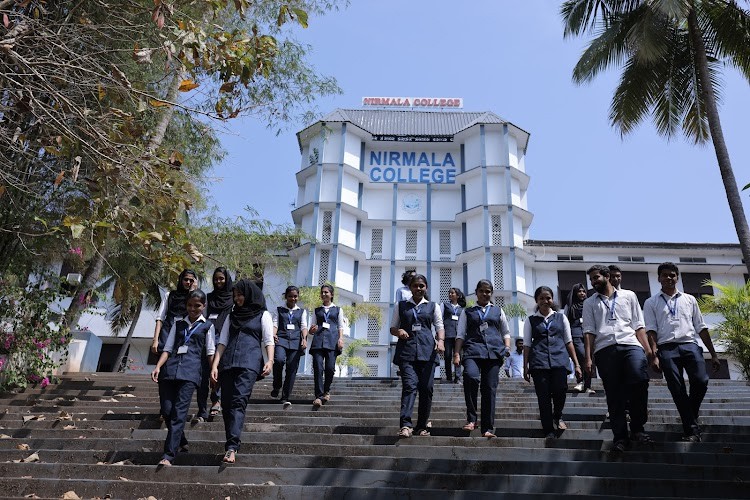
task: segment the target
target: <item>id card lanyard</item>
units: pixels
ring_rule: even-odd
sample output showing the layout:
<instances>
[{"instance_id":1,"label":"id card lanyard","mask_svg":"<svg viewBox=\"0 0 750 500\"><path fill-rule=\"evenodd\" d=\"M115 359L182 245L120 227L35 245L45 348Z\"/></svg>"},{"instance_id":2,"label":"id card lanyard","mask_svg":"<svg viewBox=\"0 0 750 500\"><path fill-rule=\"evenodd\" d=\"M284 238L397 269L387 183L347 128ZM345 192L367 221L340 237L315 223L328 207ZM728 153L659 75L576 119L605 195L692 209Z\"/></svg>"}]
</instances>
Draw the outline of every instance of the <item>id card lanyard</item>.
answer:
<instances>
[{"instance_id":1,"label":"id card lanyard","mask_svg":"<svg viewBox=\"0 0 750 500\"><path fill-rule=\"evenodd\" d=\"M608 320L612 321L616 320L616 313L615 315L616 306L617 292L615 291L612 298L611 302L606 301L601 295L599 297L600 301L604 304L608 311Z\"/></svg>"},{"instance_id":2,"label":"id card lanyard","mask_svg":"<svg viewBox=\"0 0 750 500\"><path fill-rule=\"evenodd\" d=\"M178 348L178 354L181 354L187 351L187 346L189 341L193 334L197 329L200 324L197 320L190 329L187 328L185 329L183 345ZM179 352L180 350L184 350L184 352Z\"/></svg>"},{"instance_id":3,"label":"id card lanyard","mask_svg":"<svg viewBox=\"0 0 750 500\"><path fill-rule=\"evenodd\" d=\"M667 300L662 293L661 297L664 301L667 306L670 315L674 318L676 317L677 309L677 300L678 296L676 294L673 299Z\"/></svg>"}]
</instances>

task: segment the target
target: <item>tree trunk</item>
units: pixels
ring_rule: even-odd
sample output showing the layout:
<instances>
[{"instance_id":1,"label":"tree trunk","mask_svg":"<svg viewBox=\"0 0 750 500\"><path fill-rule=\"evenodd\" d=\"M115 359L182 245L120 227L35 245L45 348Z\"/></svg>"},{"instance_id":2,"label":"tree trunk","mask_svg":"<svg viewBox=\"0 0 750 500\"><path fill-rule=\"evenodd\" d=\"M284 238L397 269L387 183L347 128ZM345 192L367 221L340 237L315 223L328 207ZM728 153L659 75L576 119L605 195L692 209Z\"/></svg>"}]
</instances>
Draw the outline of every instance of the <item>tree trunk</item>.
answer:
<instances>
[{"instance_id":1,"label":"tree trunk","mask_svg":"<svg viewBox=\"0 0 750 500\"><path fill-rule=\"evenodd\" d=\"M103 243L89 263L84 275L83 282L78 288L68 309L65 314L66 324L72 329L76 328L81 315L89 305L80 298L95 288L94 287L101 277L108 251L109 239L105 238ZM148 151L153 154L161 145L174 112L174 106L168 106L163 108L160 118L154 127L152 135L148 145ZM170 84L165 99L174 103L178 96L181 72L177 70ZM122 196L120 203L126 203L127 196Z\"/></svg>"},{"instance_id":2,"label":"tree trunk","mask_svg":"<svg viewBox=\"0 0 750 500\"><path fill-rule=\"evenodd\" d=\"M101 244L88 264L83 277L82 282L76 289L70 304L65 314L65 324L69 326L72 330L78 328L78 322L83 312L88 306L87 295L93 291L102 274L106 260L106 254L108 250L105 239L105 243Z\"/></svg>"},{"instance_id":3,"label":"tree trunk","mask_svg":"<svg viewBox=\"0 0 750 500\"><path fill-rule=\"evenodd\" d=\"M143 300L143 296L140 296L141 300L137 303L133 318L128 330L127 334L112 368L112 372L115 373L120 371L120 367L123 366L123 360L125 357L133 335L142 310Z\"/></svg>"},{"instance_id":4,"label":"tree trunk","mask_svg":"<svg viewBox=\"0 0 750 500\"><path fill-rule=\"evenodd\" d=\"M701 85L701 92L706 108L706 113L713 144L726 194L740 245L743 258L746 267L750 274L750 229L748 225L739 191L724 138L716 102L715 95L708 68L708 62L704 40L697 20L697 16L693 8L688 17L688 29L693 48L695 65Z\"/></svg>"}]
</instances>

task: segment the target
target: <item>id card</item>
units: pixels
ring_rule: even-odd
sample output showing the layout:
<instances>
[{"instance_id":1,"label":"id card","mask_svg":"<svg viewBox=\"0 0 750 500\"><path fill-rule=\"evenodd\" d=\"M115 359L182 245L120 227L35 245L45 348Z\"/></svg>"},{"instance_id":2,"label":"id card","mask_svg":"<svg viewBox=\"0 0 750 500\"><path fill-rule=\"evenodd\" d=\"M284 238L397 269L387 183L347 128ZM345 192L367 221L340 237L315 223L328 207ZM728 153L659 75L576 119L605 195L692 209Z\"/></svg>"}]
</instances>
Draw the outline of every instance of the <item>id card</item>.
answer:
<instances>
[{"instance_id":1,"label":"id card","mask_svg":"<svg viewBox=\"0 0 750 500\"><path fill-rule=\"evenodd\" d=\"M324 329L328 329L330 328L330 324L327 322L323 322L322 324L322 328Z\"/></svg>"},{"instance_id":2,"label":"id card","mask_svg":"<svg viewBox=\"0 0 750 500\"><path fill-rule=\"evenodd\" d=\"M188 346L184 345L182 346L180 346L177 351L177 354L186 354L188 351Z\"/></svg>"},{"instance_id":3,"label":"id card","mask_svg":"<svg viewBox=\"0 0 750 500\"><path fill-rule=\"evenodd\" d=\"M486 330L487 330L489 326L487 322L482 322L479 327L479 331L482 333Z\"/></svg>"},{"instance_id":4,"label":"id card","mask_svg":"<svg viewBox=\"0 0 750 500\"><path fill-rule=\"evenodd\" d=\"M295 330L296 327L295 324L287 324L286 327L287 330Z\"/></svg>"},{"instance_id":5,"label":"id card","mask_svg":"<svg viewBox=\"0 0 750 500\"><path fill-rule=\"evenodd\" d=\"M415 324L413 325L412 326L412 332L420 332L422 328L422 325L420 324Z\"/></svg>"},{"instance_id":6,"label":"id card","mask_svg":"<svg viewBox=\"0 0 750 500\"><path fill-rule=\"evenodd\" d=\"M212 314L210 315L209 315L208 319L210 320L214 320L218 318L218 314Z\"/></svg>"},{"instance_id":7,"label":"id card","mask_svg":"<svg viewBox=\"0 0 750 500\"><path fill-rule=\"evenodd\" d=\"M457 315L452 315L451 318L453 321L457 321L459 320L459 316Z\"/></svg>"}]
</instances>

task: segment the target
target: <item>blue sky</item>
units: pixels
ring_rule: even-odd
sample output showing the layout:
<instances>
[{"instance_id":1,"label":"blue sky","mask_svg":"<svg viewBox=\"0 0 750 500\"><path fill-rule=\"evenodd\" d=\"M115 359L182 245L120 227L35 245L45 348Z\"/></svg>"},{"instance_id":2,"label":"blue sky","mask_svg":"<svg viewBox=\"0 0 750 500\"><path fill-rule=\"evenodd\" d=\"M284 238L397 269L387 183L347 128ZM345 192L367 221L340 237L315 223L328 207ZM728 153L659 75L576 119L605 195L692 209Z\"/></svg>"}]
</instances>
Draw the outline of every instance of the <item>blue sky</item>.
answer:
<instances>
[{"instance_id":1,"label":"blue sky","mask_svg":"<svg viewBox=\"0 0 750 500\"><path fill-rule=\"evenodd\" d=\"M531 133L525 166L531 177L528 194L529 209L534 215L530 236L535 239L678 242L737 242L712 145L696 146L679 136L668 142L657 135L649 121L624 138L608 123L609 105L619 72L611 70L587 85L577 86L571 79L572 69L585 45L586 39L563 39L558 2L538 0L474 1L461 4L445 0L354 0L347 9L310 20L310 28L295 30L296 38L313 46L312 63L320 72L335 76L345 93L315 103L323 114L339 108L358 108L363 96L464 97L464 111L491 111ZM229 154L213 173L216 179L211 192L224 216L240 215L248 204L274 223L290 223L300 157L295 133L308 124L292 124L279 136L253 119L231 121L221 141ZM725 136L739 188L750 182L750 138L746 121L750 115L750 86L730 67L724 73L723 99L720 110ZM742 194L747 214L750 203L750 190Z\"/></svg>"}]
</instances>

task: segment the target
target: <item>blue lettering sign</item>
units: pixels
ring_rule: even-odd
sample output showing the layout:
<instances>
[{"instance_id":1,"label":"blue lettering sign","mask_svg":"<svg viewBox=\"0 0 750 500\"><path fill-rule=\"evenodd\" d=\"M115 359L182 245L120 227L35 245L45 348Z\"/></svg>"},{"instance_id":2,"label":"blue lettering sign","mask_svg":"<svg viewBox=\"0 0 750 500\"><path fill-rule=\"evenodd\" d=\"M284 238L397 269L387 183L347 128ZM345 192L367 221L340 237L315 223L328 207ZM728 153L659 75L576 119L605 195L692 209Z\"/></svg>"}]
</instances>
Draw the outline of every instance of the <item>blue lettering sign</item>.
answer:
<instances>
[{"instance_id":1,"label":"blue lettering sign","mask_svg":"<svg viewBox=\"0 0 750 500\"><path fill-rule=\"evenodd\" d=\"M383 174L383 180L386 182L392 182L395 180L396 176L396 170L392 168L385 168Z\"/></svg>"},{"instance_id":2,"label":"blue lettering sign","mask_svg":"<svg viewBox=\"0 0 750 500\"><path fill-rule=\"evenodd\" d=\"M370 177L371 181L375 182L379 182L381 178L381 173L382 169L379 167L372 167L370 173Z\"/></svg>"},{"instance_id":3,"label":"blue lettering sign","mask_svg":"<svg viewBox=\"0 0 750 500\"><path fill-rule=\"evenodd\" d=\"M425 165L429 166L430 165L429 161L427 157L427 154L423 152L419 157L418 166Z\"/></svg>"},{"instance_id":4,"label":"blue lettering sign","mask_svg":"<svg viewBox=\"0 0 750 500\"><path fill-rule=\"evenodd\" d=\"M434 152L377 151L370 151L370 169L369 176L371 182L386 182L432 184L455 184L457 173L454 160L451 153L447 152L441 157L444 153Z\"/></svg>"},{"instance_id":5,"label":"blue lettering sign","mask_svg":"<svg viewBox=\"0 0 750 500\"><path fill-rule=\"evenodd\" d=\"M421 168L419 171L419 182L422 183L429 183L429 169L425 168ZM438 169L433 170L438 172Z\"/></svg>"},{"instance_id":6,"label":"blue lettering sign","mask_svg":"<svg viewBox=\"0 0 750 500\"><path fill-rule=\"evenodd\" d=\"M377 152L371 151L370 160L370 164L373 165L381 165L382 152Z\"/></svg>"},{"instance_id":7,"label":"blue lettering sign","mask_svg":"<svg viewBox=\"0 0 750 500\"><path fill-rule=\"evenodd\" d=\"M409 153L405 152L403 154L403 165L406 166L412 166L416 165L415 153L413 152Z\"/></svg>"},{"instance_id":8,"label":"blue lettering sign","mask_svg":"<svg viewBox=\"0 0 750 500\"><path fill-rule=\"evenodd\" d=\"M449 165L455 167L455 164L450 153L446 153L445 159L443 163L443 166L447 166Z\"/></svg>"}]
</instances>

